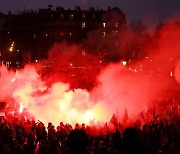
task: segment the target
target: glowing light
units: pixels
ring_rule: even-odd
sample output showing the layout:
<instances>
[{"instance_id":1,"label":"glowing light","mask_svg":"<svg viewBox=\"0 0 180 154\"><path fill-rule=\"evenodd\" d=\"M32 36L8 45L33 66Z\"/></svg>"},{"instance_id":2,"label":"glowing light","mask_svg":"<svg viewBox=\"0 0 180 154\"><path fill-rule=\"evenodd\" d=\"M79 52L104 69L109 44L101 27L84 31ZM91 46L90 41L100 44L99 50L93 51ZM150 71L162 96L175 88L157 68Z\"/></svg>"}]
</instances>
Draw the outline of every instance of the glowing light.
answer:
<instances>
[{"instance_id":1,"label":"glowing light","mask_svg":"<svg viewBox=\"0 0 180 154\"><path fill-rule=\"evenodd\" d=\"M10 46L9 50L11 53L13 51L14 43L15 42L12 42L11 47Z\"/></svg>"},{"instance_id":2,"label":"glowing light","mask_svg":"<svg viewBox=\"0 0 180 154\"><path fill-rule=\"evenodd\" d=\"M12 80L13 83L16 79L15 76Z\"/></svg>"},{"instance_id":3,"label":"glowing light","mask_svg":"<svg viewBox=\"0 0 180 154\"><path fill-rule=\"evenodd\" d=\"M89 121L93 119L93 115L91 111L87 111L89 112L86 112L85 116L85 120Z\"/></svg>"},{"instance_id":4,"label":"glowing light","mask_svg":"<svg viewBox=\"0 0 180 154\"><path fill-rule=\"evenodd\" d=\"M10 46L9 51L12 52L13 50L12 46L11 48Z\"/></svg>"},{"instance_id":5,"label":"glowing light","mask_svg":"<svg viewBox=\"0 0 180 154\"><path fill-rule=\"evenodd\" d=\"M86 27L86 23L84 22L82 22L82 28L85 28Z\"/></svg>"},{"instance_id":6,"label":"glowing light","mask_svg":"<svg viewBox=\"0 0 180 154\"><path fill-rule=\"evenodd\" d=\"M60 108L63 112L66 108L66 104L65 103L61 103L60 106Z\"/></svg>"},{"instance_id":7,"label":"glowing light","mask_svg":"<svg viewBox=\"0 0 180 154\"><path fill-rule=\"evenodd\" d=\"M35 60L36 64L38 61L39 60Z\"/></svg>"},{"instance_id":8,"label":"glowing light","mask_svg":"<svg viewBox=\"0 0 180 154\"><path fill-rule=\"evenodd\" d=\"M171 78L173 76L173 72L171 70L170 74Z\"/></svg>"},{"instance_id":9,"label":"glowing light","mask_svg":"<svg viewBox=\"0 0 180 154\"><path fill-rule=\"evenodd\" d=\"M21 114L24 108L23 104L22 106L21 104L19 111Z\"/></svg>"},{"instance_id":10,"label":"glowing light","mask_svg":"<svg viewBox=\"0 0 180 154\"><path fill-rule=\"evenodd\" d=\"M107 27L106 26L106 23L103 23L103 28Z\"/></svg>"},{"instance_id":11,"label":"glowing light","mask_svg":"<svg viewBox=\"0 0 180 154\"><path fill-rule=\"evenodd\" d=\"M127 64L127 61L123 61L122 64L125 65Z\"/></svg>"},{"instance_id":12,"label":"glowing light","mask_svg":"<svg viewBox=\"0 0 180 154\"><path fill-rule=\"evenodd\" d=\"M73 19L74 15L72 13L70 16L71 21Z\"/></svg>"}]
</instances>

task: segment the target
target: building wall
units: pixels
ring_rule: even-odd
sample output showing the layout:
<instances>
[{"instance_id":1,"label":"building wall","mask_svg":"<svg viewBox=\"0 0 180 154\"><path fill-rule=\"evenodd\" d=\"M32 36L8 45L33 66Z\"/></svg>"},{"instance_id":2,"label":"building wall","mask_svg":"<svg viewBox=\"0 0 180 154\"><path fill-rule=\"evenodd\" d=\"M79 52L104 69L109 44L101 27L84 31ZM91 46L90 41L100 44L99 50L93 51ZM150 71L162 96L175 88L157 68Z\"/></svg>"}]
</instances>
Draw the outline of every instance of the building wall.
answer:
<instances>
[{"instance_id":1,"label":"building wall","mask_svg":"<svg viewBox=\"0 0 180 154\"><path fill-rule=\"evenodd\" d=\"M107 36L111 35L115 38L116 33L118 33L123 30L126 26L126 21L125 16L121 10L117 8L106 10L96 10L92 8L88 10L81 10L79 7L74 10L65 10L62 8L58 8L55 10L51 10L51 8L46 9L42 9L36 12L28 12L17 15L6 15L7 19L4 27L2 31L3 38L1 47L2 49L3 57L8 60L22 61L22 55L27 52L32 54L32 60L43 58L46 58L48 55L48 51L54 43L60 43L64 41L79 44L83 42L87 37L90 32L94 31L99 38L103 38ZM98 49L99 44L94 44L93 49ZM110 54L118 54L115 50ZM118 45L114 41L114 45ZM12 46L13 45L13 49L10 49Z\"/></svg>"},{"instance_id":2,"label":"building wall","mask_svg":"<svg viewBox=\"0 0 180 154\"><path fill-rule=\"evenodd\" d=\"M6 19L4 15L1 13L0 14L0 66L2 63L2 55L3 41L3 27L5 23Z\"/></svg>"}]
</instances>

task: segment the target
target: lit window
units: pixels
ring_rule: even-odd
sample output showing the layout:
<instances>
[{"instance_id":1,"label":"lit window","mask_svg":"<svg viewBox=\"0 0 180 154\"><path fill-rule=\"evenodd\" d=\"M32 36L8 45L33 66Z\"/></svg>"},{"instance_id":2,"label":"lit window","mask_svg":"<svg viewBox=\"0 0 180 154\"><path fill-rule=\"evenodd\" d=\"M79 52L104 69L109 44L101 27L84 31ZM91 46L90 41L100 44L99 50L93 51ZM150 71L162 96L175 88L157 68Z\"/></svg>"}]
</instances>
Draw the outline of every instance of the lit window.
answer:
<instances>
[{"instance_id":1,"label":"lit window","mask_svg":"<svg viewBox=\"0 0 180 154\"><path fill-rule=\"evenodd\" d=\"M61 15L61 19L64 19L64 15L62 13Z\"/></svg>"},{"instance_id":2,"label":"lit window","mask_svg":"<svg viewBox=\"0 0 180 154\"><path fill-rule=\"evenodd\" d=\"M106 32L102 32L103 36L105 37L106 36Z\"/></svg>"},{"instance_id":3,"label":"lit window","mask_svg":"<svg viewBox=\"0 0 180 154\"><path fill-rule=\"evenodd\" d=\"M103 23L103 28L106 28L106 23Z\"/></svg>"},{"instance_id":4,"label":"lit window","mask_svg":"<svg viewBox=\"0 0 180 154\"><path fill-rule=\"evenodd\" d=\"M116 29L119 25L119 23L115 23L115 24Z\"/></svg>"},{"instance_id":5,"label":"lit window","mask_svg":"<svg viewBox=\"0 0 180 154\"><path fill-rule=\"evenodd\" d=\"M6 66L9 67L9 61L6 61Z\"/></svg>"},{"instance_id":6,"label":"lit window","mask_svg":"<svg viewBox=\"0 0 180 154\"><path fill-rule=\"evenodd\" d=\"M86 15L84 14L82 14L82 19L85 19L86 17Z\"/></svg>"},{"instance_id":7,"label":"lit window","mask_svg":"<svg viewBox=\"0 0 180 154\"><path fill-rule=\"evenodd\" d=\"M73 20L74 15L72 14L70 14L70 19Z\"/></svg>"},{"instance_id":8,"label":"lit window","mask_svg":"<svg viewBox=\"0 0 180 154\"><path fill-rule=\"evenodd\" d=\"M86 24L85 22L82 22L82 28L85 28Z\"/></svg>"},{"instance_id":9,"label":"lit window","mask_svg":"<svg viewBox=\"0 0 180 154\"><path fill-rule=\"evenodd\" d=\"M36 39L36 34L35 35L34 33L33 38Z\"/></svg>"}]
</instances>

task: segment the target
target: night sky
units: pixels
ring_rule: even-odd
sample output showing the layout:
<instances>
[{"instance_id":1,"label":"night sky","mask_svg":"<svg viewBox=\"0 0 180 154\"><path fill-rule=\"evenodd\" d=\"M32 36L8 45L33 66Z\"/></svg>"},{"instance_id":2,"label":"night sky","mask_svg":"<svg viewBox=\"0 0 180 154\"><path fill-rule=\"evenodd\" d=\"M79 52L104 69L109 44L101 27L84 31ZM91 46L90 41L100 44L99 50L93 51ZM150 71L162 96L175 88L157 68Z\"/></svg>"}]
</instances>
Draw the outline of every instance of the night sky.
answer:
<instances>
[{"instance_id":1,"label":"night sky","mask_svg":"<svg viewBox=\"0 0 180 154\"><path fill-rule=\"evenodd\" d=\"M88 9L91 5L95 8L99 7L97 8L107 9L108 6L113 7L118 7L125 13L128 20L129 21L133 20L134 19L139 19L143 20L144 23L149 24L150 24L171 18L174 18L180 20L180 0L0 0L0 12L7 13L8 11L17 12L17 10L24 10L33 9L33 10L41 8L47 8L48 4L52 4L54 9L58 6L62 6L66 9L70 8L73 9L75 8L75 5L79 6L83 9Z\"/></svg>"}]
</instances>

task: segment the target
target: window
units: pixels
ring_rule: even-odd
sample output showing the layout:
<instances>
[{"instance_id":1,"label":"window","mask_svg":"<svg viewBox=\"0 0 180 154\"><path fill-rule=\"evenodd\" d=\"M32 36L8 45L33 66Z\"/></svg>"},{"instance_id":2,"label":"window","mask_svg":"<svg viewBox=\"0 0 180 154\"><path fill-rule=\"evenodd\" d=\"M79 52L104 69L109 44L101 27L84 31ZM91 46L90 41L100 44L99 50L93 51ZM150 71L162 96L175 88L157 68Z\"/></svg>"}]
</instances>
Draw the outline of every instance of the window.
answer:
<instances>
[{"instance_id":1,"label":"window","mask_svg":"<svg viewBox=\"0 0 180 154\"><path fill-rule=\"evenodd\" d=\"M105 37L106 36L106 32L102 32L103 36Z\"/></svg>"},{"instance_id":2,"label":"window","mask_svg":"<svg viewBox=\"0 0 180 154\"><path fill-rule=\"evenodd\" d=\"M103 23L103 28L106 28L106 23Z\"/></svg>"},{"instance_id":3,"label":"window","mask_svg":"<svg viewBox=\"0 0 180 154\"><path fill-rule=\"evenodd\" d=\"M73 20L74 15L72 14L70 14L70 20Z\"/></svg>"},{"instance_id":4,"label":"window","mask_svg":"<svg viewBox=\"0 0 180 154\"><path fill-rule=\"evenodd\" d=\"M61 15L61 19L64 19L64 15L62 13Z\"/></svg>"},{"instance_id":5,"label":"window","mask_svg":"<svg viewBox=\"0 0 180 154\"><path fill-rule=\"evenodd\" d=\"M115 23L115 24L116 29L119 25L119 23Z\"/></svg>"},{"instance_id":6,"label":"window","mask_svg":"<svg viewBox=\"0 0 180 154\"><path fill-rule=\"evenodd\" d=\"M86 19L86 14L82 14L82 19Z\"/></svg>"},{"instance_id":7,"label":"window","mask_svg":"<svg viewBox=\"0 0 180 154\"><path fill-rule=\"evenodd\" d=\"M35 35L34 33L33 38L36 39L36 34Z\"/></svg>"},{"instance_id":8,"label":"window","mask_svg":"<svg viewBox=\"0 0 180 154\"><path fill-rule=\"evenodd\" d=\"M82 22L82 28L85 28L86 27L86 23L84 22Z\"/></svg>"}]
</instances>

